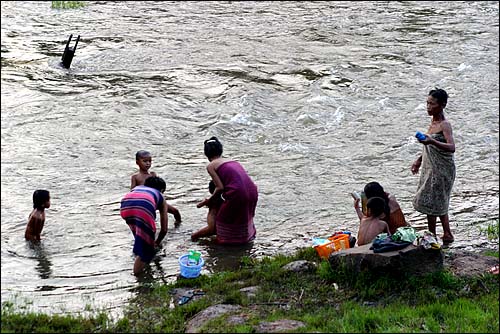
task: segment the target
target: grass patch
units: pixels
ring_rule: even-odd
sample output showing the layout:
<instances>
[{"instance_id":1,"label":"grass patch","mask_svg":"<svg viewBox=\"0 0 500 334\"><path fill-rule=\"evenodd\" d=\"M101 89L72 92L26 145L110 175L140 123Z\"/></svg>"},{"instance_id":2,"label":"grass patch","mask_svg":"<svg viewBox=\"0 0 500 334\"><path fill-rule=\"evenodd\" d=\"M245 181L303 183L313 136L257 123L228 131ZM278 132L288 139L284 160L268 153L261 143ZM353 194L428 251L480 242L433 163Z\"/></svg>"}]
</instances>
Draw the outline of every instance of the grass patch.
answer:
<instances>
[{"instance_id":1,"label":"grass patch","mask_svg":"<svg viewBox=\"0 0 500 334\"><path fill-rule=\"evenodd\" d=\"M49 333L94 332L184 332L188 321L199 312L212 305L224 303L242 306L243 323L231 323L225 315L207 322L202 329L203 332L236 333L248 333L257 331L257 327L261 322L285 319L302 321L306 326L295 330L299 332L445 332L453 333L480 332L498 332L499 321L498 312L499 287L498 276L487 274L470 278L461 278L446 271L420 276L397 276L381 273L363 272L356 276L345 268L332 269L327 261L319 259L313 248L306 248L290 256L279 255L260 259L242 258L240 269L218 273L211 276L202 275L194 279L179 279L176 283L166 285L158 283L151 285L146 292L132 299L126 309L124 317L112 323L104 312L90 318L63 316L52 316L13 312L13 306L6 303L2 306L2 332L45 332ZM204 297L174 308L170 307L171 291L180 287L201 289L206 293ZM315 271L297 273L285 271L282 267L290 262L305 259L317 263ZM255 296L248 296L239 289L257 285Z\"/></svg>"},{"instance_id":2,"label":"grass patch","mask_svg":"<svg viewBox=\"0 0 500 334\"><path fill-rule=\"evenodd\" d=\"M496 241L498 244L499 238L499 228L500 222L498 219L495 221L490 223L485 227L481 227L480 229L480 233L485 233L490 241Z\"/></svg>"},{"instance_id":3,"label":"grass patch","mask_svg":"<svg viewBox=\"0 0 500 334\"><path fill-rule=\"evenodd\" d=\"M56 9L72 9L84 7L86 5L84 1L51 1L51 8Z\"/></svg>"}]
</instances>

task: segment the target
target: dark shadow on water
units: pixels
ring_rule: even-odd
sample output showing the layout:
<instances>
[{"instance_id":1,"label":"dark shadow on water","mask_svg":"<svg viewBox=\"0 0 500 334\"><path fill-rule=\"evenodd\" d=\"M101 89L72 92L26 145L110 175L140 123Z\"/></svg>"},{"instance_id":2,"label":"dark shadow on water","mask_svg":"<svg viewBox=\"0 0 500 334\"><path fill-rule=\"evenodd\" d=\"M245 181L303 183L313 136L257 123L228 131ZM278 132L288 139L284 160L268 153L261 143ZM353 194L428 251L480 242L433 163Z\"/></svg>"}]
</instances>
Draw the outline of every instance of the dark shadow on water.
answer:
<instances>
[{"instance_id":1,"label":"dark shadow on water","mask_svg":"<svg viewBox=\"0 0 500 334\"><path fill-rule=\"evenodd\" d=\"M52 274L52 264L47 255L42 243L38 241L38 242L27 241L29 249L33 250L34 257L38 262L35 268L38 272L41 279L49 279Z\"/></svg>"},{"instance_id":2,"label":"dark shadow on water","mask_svg":"<svg viewBox=\"0 0 500 334\"><path fill-rule=\"evenodd\" d=\"M202 239L199 244L205 247L204 248L208 255L205 259L205 269L213 273L238 269L240 265L241 258L245 256L249 257L251 256L254 243L252 242L242 245L223 245L215 243L213 239L204 240Z\"/></svg>"}]
</instances>

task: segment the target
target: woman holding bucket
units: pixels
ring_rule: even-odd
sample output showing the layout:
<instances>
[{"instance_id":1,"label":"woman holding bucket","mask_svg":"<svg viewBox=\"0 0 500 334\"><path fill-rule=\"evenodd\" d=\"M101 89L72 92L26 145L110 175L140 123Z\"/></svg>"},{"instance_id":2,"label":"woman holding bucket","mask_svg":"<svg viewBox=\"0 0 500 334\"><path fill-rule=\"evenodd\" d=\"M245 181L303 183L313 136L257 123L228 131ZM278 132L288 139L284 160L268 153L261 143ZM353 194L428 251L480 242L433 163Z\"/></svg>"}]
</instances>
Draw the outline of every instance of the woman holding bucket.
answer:
<instances>
[{"instance_id":1,"label":"woman holding bucket","mask_svg":"<svg viewBox=\"0 0 500 334\"><path fill-rule=\"evenodd\" d=\"M218 199L222 198L222 203L219 208L215 220L215 226L210 226L203 228L192 234L191 239L195 241L202 237L213 235L217 236L217 242L223 244L245 244L255 238L256 232L253 220L258 199L258 192L257 187L240 163L236 161L222 158L223 148L222 144L216 137L212 137L204 142L204 152L209 161L207 166L207 170L212 179L215 184L215 189L211 196L205 199L196 206L199 208L217 202Z\"/></svg>"}]
</instances>

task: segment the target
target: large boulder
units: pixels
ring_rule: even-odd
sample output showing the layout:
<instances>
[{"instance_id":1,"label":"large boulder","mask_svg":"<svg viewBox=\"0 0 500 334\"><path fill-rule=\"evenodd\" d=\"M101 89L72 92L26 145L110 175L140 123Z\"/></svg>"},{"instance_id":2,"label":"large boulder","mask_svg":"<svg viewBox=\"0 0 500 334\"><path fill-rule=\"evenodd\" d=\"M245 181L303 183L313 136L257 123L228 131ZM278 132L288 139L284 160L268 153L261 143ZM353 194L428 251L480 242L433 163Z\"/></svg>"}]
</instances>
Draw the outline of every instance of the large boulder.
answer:
<instances>
[{"instance_id":1,"label":"large boulder","mask_svg":"<svg viewBox=\"0 0 500 334\"><path fill-rule=\"evenodd\" d=\"M379 253L375 253L370 249L371 243L370 244L343 250L331 254L328 260L333 269L339 268L341 266L345 266L347 270L356 272L367 271L365 270L396 274L403 273L418 275L439 271L444 268L444 256L441 249L436 250L432 249L427 250L422 247L411 245L399 250Z\"/></svg>"}]
</instances>

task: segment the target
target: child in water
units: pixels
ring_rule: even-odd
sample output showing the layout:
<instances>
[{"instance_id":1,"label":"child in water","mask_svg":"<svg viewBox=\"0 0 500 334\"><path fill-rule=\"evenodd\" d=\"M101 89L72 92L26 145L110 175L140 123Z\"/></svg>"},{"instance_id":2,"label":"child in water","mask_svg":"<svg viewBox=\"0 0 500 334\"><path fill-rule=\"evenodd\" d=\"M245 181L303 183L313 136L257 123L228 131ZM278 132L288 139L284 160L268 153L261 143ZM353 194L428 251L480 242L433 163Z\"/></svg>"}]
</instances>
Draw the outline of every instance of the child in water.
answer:
<instances>
[{"instance_id":1,"label":"child in water","mask_svg":"<svg viewBox=\"0 0 500 334\"><path fill-rule=\"evenodd\" d=\"M195 232L191 236L191 240L196 242L199 238L214 235L216 234L216 225L215 223L218 210L223 200L222 195L220 197L216 197L216 200L212 203L207 204L209 210L207 214L207 226ZM215 190L215 184L213 180L211 180L208 187L210 194L213 194Z\"/></svg>"},{"instance_id":2,"label":"child in water","mask_svg":"<svg viewBox=\"0 0 500 334\"><path fill-rule=\"evenodd\" d=\"M360 225L357 238L358 247L370 243L375 239L377 235L384 232L390 235L389 227L387 223L380 218L384 215L386 203L385 200L379 197L372 197L367 202L367 215L365 216L360 209L359 204L360 199L356 199L354 203L355 208L360 221Z\"/></svg>"},{"instance_id":3,"label":"child in water","mask_svg":"<svg viewBox=\"0 0 500 334\"><path fill-rule=\"evenodd\" d=\"M136 163L139 167L139 171L131 176L131 189L138 185L143 185L146 179L152 176L157 176L156 172L148 172L152 164L152 157L149 151L141 150L136 153Z\"/></svg>"},{"instance_id":4,"label":"child in water","mask_svg":"<svg viewBox=\"0 0 500 334\"><path fill-rule=\"evenodd\" d=\"M152 157L149 151L139 150L136 154L136 163L139 167L139 171L131 176L131 189L132 189L139 185L144 185L146 179L150 177L157 177L158 175L154 172L150 172L149 170L152 164ZM181 216L179 210L171 205L167 204L168 209L168 213L173 214L175 219L174 225L177 227L181 224Z\"/></svg>"},{"instance_id":5,"label":"child in water","mask_svg":"<svg viewBox=\"0 0 500 334\"><path fill-rule=\"evenodd\" d=\"M50 207L50 193L46 190L36 190L33 194L33 211L29 214L28 222L25 233L25 239L32 241L40 241L41 232L44 226L45 220L45 209Z\"/></svg>"}]
</instances>

